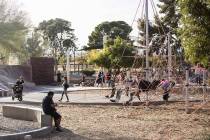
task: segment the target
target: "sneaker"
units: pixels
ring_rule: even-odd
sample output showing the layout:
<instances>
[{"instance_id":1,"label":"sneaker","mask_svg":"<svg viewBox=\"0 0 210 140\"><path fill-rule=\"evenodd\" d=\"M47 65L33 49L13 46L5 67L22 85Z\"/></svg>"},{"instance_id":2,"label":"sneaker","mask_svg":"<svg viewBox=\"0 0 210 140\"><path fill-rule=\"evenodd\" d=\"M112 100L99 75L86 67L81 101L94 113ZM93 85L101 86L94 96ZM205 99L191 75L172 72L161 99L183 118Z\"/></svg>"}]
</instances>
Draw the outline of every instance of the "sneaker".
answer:
<instances>
[{"instance_id":1,"label":"sneaker","mask_svg":"<svg viewBox=\"0 0 210 140\"><path fill-rule=\"evenodd\" d=\"M58 100L60 102L63 100L60 100L62 99Z\"/></svg>"},{"instance_id":2,"label":"sneaker","mask_svg":"<svg viewBox=\"0 0 210 140\"><path fill-rule=\"evenodd\" d=\"M68 102L69 102L69 100L65 101Z\"/></svg>"},{"instance_id":3,"label":"sneaker","mask_svg":"<svg viewBox=\"0 0 210 140\"><path fill-rule=\"evenodd\" d=\"M60 132L64 132L58 127L57 126L56 131Z\"/></svg>"},{"instance_id":4,"label":"sneaker","mask_svg":"<svg viewBox=\"0 0 210 140\"><path fill-rule=\"evenodd\" d=\"M109 95L104 96L107 98L109 98Z\"/></svg>"}]
</instances>

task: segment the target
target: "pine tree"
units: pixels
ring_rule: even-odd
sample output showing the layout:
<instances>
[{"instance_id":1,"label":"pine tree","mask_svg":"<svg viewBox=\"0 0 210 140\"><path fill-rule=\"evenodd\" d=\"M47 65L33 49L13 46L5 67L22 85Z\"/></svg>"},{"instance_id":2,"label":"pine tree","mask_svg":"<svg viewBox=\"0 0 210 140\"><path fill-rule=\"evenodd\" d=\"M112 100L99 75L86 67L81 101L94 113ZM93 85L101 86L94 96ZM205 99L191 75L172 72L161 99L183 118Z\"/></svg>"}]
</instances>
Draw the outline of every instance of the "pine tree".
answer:
<instances>
[{"instance_id":1,"label":"pine tree","mask_svg":"<svg viewBox=\"0 0 210 140\"><path fill-rule=\"evenodd\" d=\"M176 30L178 27L178 23L181 16L179 12L178 11L179 7L178 6L178 0L159 0L161 4L158 4L158 6L160 9L159 13L164 14L164 15L161 19L164 25L165 26L170 29L170 31L176 32Z\"/></svg>"},{"instance_id":2,"label":"pine tree","mask_svg":"<svg viewBox=\"0 0 210 140\"><path fill-rule=\"evenodd\" d=\"M171 36L171 41L173 54L176 55L177 59L180 64L182 64L184 57L184 52L182 48L181 47L181 40L179 39L179 35L177 31L179 27L179 21L181 17L181 15L179 9L180 9L178 3L179 0L158 0L160 1L160 5L159 3L158 6L160 9L159 13L163 15L162 19L161 17L161 22L164 27L164 28L166 32L170 32Z\"/></svg>"},{"instance_id":3,"label":"pine tree","mask_svg":"<svg viewBox=\"0 0 210 140\"><path fill-rule=\"evenodd\" d=\"M207 65L210 60L210 1L208 0L202 0L204 1L198 0L181 0L183 1L179 1L180 9L182 16L180 22L180 30L179 30L181 41L185 51L185 55L190 62L195 63L200 62L205 65Z\"/></svg>"}]
</instances>

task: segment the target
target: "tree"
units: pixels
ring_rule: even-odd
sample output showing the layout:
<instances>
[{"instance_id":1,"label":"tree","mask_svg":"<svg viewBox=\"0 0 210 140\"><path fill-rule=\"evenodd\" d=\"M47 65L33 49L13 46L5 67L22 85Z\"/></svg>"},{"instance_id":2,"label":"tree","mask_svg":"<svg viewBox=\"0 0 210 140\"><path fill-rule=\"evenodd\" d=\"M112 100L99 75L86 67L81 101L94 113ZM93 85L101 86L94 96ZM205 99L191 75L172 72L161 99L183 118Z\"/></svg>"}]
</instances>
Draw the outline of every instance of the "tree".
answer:
<instances>
[{"instance_id":1,"label":"tree","mask_svg":"<svg viewBox=\"0 0 210 140\"><path fill-rule=\"evenodd\" d=\"M132 66L133 65L134 57L133 51L134 49L132 45L127 41L122 39L123 38L118 37L114 40L114 44L104 48L100 51L92 50L88 57L88 61L96 64L99 66L104 67L108 69L112 68L117 69L124 68L128 68Z\"/></svg>"},{"instance_id":2,"label":"tree","mask_svg":"<svg viewBox=\"0 0 210 140\"><path fill-rule=\"evenodd\" d=\"M51 45L50 46L53 56L56 60L58 63L60 58L63 58L63 54L64 56L69 48L73 48L77 45L75 45L76 38L74 34L74 29L71 28L71 22L68 21L63 19L57 18L55 19L53 19L46 21L41 22L38 27L37 30L41 31L43 33L43 37L44 39L49 41Z\"/></svg>"},{"instance_id":3,"label":"tree","mask_svg":"<svg viewBox=\"0 0 210 140\"><path fill-rule=\"evenodd\" d=\"M180 22L180 30L179 30L181 42L185 52L185 55L188 61L192 63L196 63L199 62L207 66L207 65L210 60L210 23L210 2L206 0L202 1L198 0L187 0L183 1L178 2L180 6L180 11L182 15Z\"/></svg>"},{"instance_id":4,"label":"tree","mask_svg":"<svg viewBox=\"0 0 210 140\"><path fill-rule=\"evenodd\" d=\"M179 37L179 35L177 31L179 27L179 22L181 17L180 8L179 3L178 5L179 0L158 0L160 1L160 5L159 3L158 6L160 9L160 14L162 14L161 22L163 26L166 31L166 32L170 32L171 36L171 40L172 48L173 53L176 55L179 60L181 60L180 63L182 63L182 61L184 58L184 53L182 48L181 47L181 41Z\"/></svg>"},{"instance_id":5,"label":"tree","mask_svg":"<svg viewBox=\"0 0 210 140\"><path fill-rule=\"evenodd\" d=\"M95 29L88 38L89 38L88 47L83 48L86 50L97 49L102 49L103 47L103 37L106 35L110 40L112 44L114 39L119 36L121 38L125 40L128 40L129 38L129 34L132 30L132 29L126 22L122 21L114 21L110 22L106 21L107 22L102 22L102 23L95 27Z\"/></svg>"},{"instance_id":6,"label":"tree","mask_svg":"<svg viewBox=\"0 0 210 140\"><path fill-rule=\"evenodd\" d=\"M158 4L158 6L160 9L160 11L159 12L164 15L163 16L161 19L162 22L164 26L168 28L171 32L176 33L176 29L178 28L178 25L181 15L179 12L179 9L178 0L159 0L161 4Z\"/></svg>"},{"instance_id":7,"label":"tree","mask_svg":"<svg viewBox=\"0 0 210 140\"><path fill-rule=\"evenodd\" d=\"M27 32L27 29L28 27L26 23L27 21L26 13L19 9L19 7L16 3L5 0L1 0L0 3L0 51L1 49L0 55L4 57L4 58L8 58L9 54L11 53L15 53L21 59L23 59L22 55L23 56L24 55L22 51L24 42L25 42L25 36Z\"/></svg>"},{"instance_id":8,"label":"tree","mask_svg":"<svg viewBox=\"0 0 210 140\"><path fill-rule=\"evenodd\" d=\"M37 32L33 32L31 35L31 37L27 38L26 42L25 49L28 54L28 57L39 57L44 55L44 43L43 39L42 39L40 34Z\"/></svg>"}]
</instances>

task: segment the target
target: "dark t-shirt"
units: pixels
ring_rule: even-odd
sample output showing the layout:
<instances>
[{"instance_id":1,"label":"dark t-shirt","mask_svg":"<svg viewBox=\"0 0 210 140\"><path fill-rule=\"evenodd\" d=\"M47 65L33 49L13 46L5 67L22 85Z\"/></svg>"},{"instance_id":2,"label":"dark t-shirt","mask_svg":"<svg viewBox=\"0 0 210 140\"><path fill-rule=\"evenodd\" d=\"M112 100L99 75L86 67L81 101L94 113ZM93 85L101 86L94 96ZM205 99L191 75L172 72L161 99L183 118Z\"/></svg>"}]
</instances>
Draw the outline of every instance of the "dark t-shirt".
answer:
<instances>
[{"instance_id":1,"label":"dark t-shirt","mask_svg":"<svg viewBox=\"0 0 210 140\"><path fill-rule=\"evenodd\" d=\"M42 104L43 112L46 114L51 114L56 111L55 108L54 108L50 105L54 104L53 100L51 100L53 99L48 96L47 96L43 99Z\"/></svg>"},{"instance_id":2,"label":"dark t-shirt","mask_svg":"<svg viewBox=\"0 0 210 140\"><path fill-rule=\"evenodd\" d=\"M24 82L24 80L22 79L18 81L21 83L19 84L23 84Z\"/></svg>"}]
</instances>

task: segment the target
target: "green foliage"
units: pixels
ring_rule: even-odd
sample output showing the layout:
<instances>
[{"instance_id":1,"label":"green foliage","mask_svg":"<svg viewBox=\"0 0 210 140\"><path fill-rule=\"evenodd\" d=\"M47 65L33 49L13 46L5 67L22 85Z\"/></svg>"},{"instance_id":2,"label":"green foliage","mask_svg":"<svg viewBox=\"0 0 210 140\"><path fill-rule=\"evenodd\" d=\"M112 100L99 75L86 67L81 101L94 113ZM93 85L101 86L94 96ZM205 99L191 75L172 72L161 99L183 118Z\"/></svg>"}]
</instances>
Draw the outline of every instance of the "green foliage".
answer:
<instances>
[{"instance_id":1,"label":"green foliage","mask_svg":"<svg viewBox=\"0 0 210 140\"><path fill-rule=\"evenodd\" d=\"M92 76L95 72L95 70L91 69L87 69L80 71L87 76Z\"/></svg>"},{"instance_id":2,"label":"green foliage","mask_svg":"<svg viewBox=\"0 0 210 140\"><path fill-rule=\"evenodd\" d=\"M184 56L184 53L182 48L181 47L181 40L179 38L179 33L178 35L177 30L179 27L179 21L181 17L181 15L179 9L180 9L178 3L179 0L160 0L160 4L158 4L158 6L160 9L160 14L164 15L161 18L161 23L166 33L168 33L170 30L171 38L172 53L175 54L179 61L176 62L179 62L181 64L183 60Z\"/></svg>"},{"instance_id":3,"label":"green foliage","mask_svg":"<svg viewBox=\"0 0 210 140\"><path fill-rule=\"evenodd\" d=\"M15 53L20 59L24 59L23 57L25 53L24 51L23 53L23 45L25 40L25 36L27 32L26 18L25 14L26 13L19 9L19 6L15 3L11 3L10 1L2 0L0 2L0 55L5 58L9 58L8 57L10 53Z\"/></svg>"},{"instance_id":4,"label":"green foliage","mask_svg":"<svg viewBox=\"0 0 210 140\"><path fill-rule=\"evenodd\" d=\"M134 54L131 52L135 49L128 43L128 41L121 39L123 38L118 37L114 40L114 44L112 45L110 45L104 48L100 51L93 51L89 53L88 60L89 62L97 64L99 66L104 67L108 69L112 68L116 68L116 69L124 67L125 68L131 67L133 64L134 59L133 56Z\"/></svg>"},{"instance_id":5,"label":"green foliage","mask_svg":"<svg viewBox=\"0 0 210 140\"><path fill-rule=\"evenodd\" d=\"M54 57L56 58L57 62L59 62L59 59L63 57L66 53L68 49L76 48L74 47L76 46L75 44L76 38L74 34L74 29L71 28L71 22L64 20L65 19L55 18L57 19L53 19L46 21L41 22L38 27L37 30L41 31L43 34L43 38L46 40L50 41L50 48Z\"/></svg>"},{"instance_id":6,"label":"green foliage","mask_svg":"<svg viewBox=\"0 0 210 140\"><path fill-rule=\"evenodd\" d=\"M179 29L180 37L182 44L184 48L186 57L188 61L193 63L200 62L205 65L207 66L208 63L210 59L210 23L210 7L209 3L206 2L208 1L192 0L187 0L183 1L179 2L180 7L180 11L182 15L181 20L181 28Z\"/></svg>"},{"instance_id":7,"label":"green foliage","mask_svg":"<svg viewBox=\"0 0 210 140\"><path fill-rule=\"evenodd\" d=\"M164 15L161 19L161 20L163 23L165 27L170 28L170 31L174 33L175 33L177 28L178 28L179 18L180 20L181 15L178 10L179 9L178 4L178 0L158 0L160 1L160 5L159 3L158 6L160 9L159 13L164 14Z\"/></svg>"},{"instance_id":8,"label":"green foliage","mask_svg":"<svg viewBox=\"0 0 210 140\"><path fill-rule=\"evenodd\" d=\"M119 36L121 38L125 40L128 40L129 38L128 36L132 29L126 22L122 21L114 21L110 22L103 22L97 26L96 25L95 29L88 38L89 38L88 47L87 46L84 48L85 50L98 49L102 49L103 47L103 36L106 35L111 40L112 44L114 39Z\"/></svg>"},{"instance_id":9,"label":"green foliage","mask_svg":"<svg viewBox=\"0 0 210 140\"><path fill-rule=\"evenodd\" d=\"M38 57L43 56L44 50L43 45L44 43L42 39L40 34L37 32L33 32L35 33L32 33L31 37L27 38L26 44L25 46L26 52L27 52L29 57Z\"/></svg>"}]
</instances>

